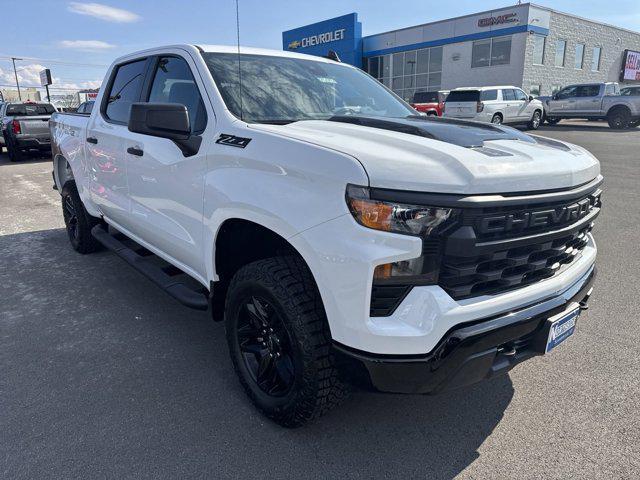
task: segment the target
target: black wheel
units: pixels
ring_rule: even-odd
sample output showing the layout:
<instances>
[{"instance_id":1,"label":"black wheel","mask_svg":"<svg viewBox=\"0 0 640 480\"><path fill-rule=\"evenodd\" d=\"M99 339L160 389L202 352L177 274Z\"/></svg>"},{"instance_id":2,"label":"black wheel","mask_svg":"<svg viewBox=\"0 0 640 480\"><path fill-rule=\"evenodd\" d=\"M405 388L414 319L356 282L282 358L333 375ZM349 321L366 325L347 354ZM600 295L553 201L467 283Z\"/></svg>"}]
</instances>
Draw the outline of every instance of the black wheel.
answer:
<instances>
[{"instance_id":1,"label":"black wheel","mask_svg":"<svg viewBox=\"0 0 640 480\"><path fill-rule=\"evenodd\" d=\"M528 124L528 128L532 130L536 130L539 128L541 121L542 116L540 111L536 110L533 115L529 123Z\"/></svg>"},{"instance_id":2,"label":"black wheel","mask_svg":"<svg viewBox=\"0 0 640 480\"><path fill-rule=\"evenodd\" d=\"M610 128L615 129L624 129L629 128L631 121L631 115L629 110L625 107L617 107L612 110L607 116L607 120Z\"/></svg>"},{"instance_id":3,"label":"black wheel","mask_svg":"<svg viewBox=\"0 0 640 480\"><path fill-rule=\"evenodd\" d=\"M503 121L503 118L501 114L497 113L493 115L491 122L492 124L501 125Z\"/></svg>"},{"instance_id":4,"label":"black wheel","mask_svg":"<svg viewBox=\"0 0 640 480\"><path fill-rule=\"evenodd\" d=\"M241 268L232 279L227 295L225 310L226 333L233 365L246 392L254 404L268 417L284 427L298 427L320 416L338 404L346 396L347 388L340 379L331 348L331 339L326 317L319 293L307 267L301 259L294 257L276 257L254 262Z\"/></svg>"},{"instance_id":5,"label":"black wheel","mask_svg":"<svg viewBox=\"0 0 640 480\"><path fill-rule=\"evenodd\" d=\"M91 253L99 249L99 244L91 234L91 229L101 221L89 215L86 211L79 196L76 185L74 181L68 181L64 186L61 193L63 215L69 240L73 248L78 252L84 254Z\"/></svg>"},{"instance_id":6,"label":"black wheel","mask_svg":"<svg viewBox=\"0 0 640 480\"><path fill-rule=\"evenodd\" d=\"M23 153L20 149L15 146L11 140L8 140L6 145L7 151L10 161L15 162L22 161L24 157Z\"/></svg>"},{"instance_id":7,"label":"black wheel","mask_svg":"<svg viewBox=\"0 0 640 480\"><path fill-rule=\"evenodd\" d=\"M635 128L639 126L640 124L640 120L636 120L629 123L629 128Z\"/></svg>"},{"instance_id":8,"label":"black wheel","mask_svg":"<svg viewBox=\"0 0 640 480\"><path fill-rule=\"evenodd\" d=\"M557 118L551 117L546 117L545 122L550 125L555 125L559 123L561 119Z\"/></svg>"}]
</instances>

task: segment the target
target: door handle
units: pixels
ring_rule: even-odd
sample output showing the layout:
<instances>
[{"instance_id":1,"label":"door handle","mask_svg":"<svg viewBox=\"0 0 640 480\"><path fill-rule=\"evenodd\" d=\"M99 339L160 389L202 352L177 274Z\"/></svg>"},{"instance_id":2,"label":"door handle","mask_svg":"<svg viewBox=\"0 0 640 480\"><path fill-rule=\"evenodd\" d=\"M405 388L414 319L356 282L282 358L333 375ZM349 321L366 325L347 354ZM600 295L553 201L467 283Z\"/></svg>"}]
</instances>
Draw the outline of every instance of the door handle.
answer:
<instances>
[{"instance_id":1,"label":"door handle","mask_svg":"<svg viewBox=\"0 0 640 480\"><path fill-rule=\"evenodd\" d=\"M135 147L131 147L127 148L127 153L137 156L143 156L143 150L139 148Z\"/></svg>"},{"instance_id":2,"label":"door handle","mask_svg":"<svg viewBox=\"0 0 640 480\"><path fill-rule=\"evenodd\" d=\"M97 144L98 143L98 139L94 137L87 137L86 140L86 142L93 144Z\"/></svg>"}]
</instances>

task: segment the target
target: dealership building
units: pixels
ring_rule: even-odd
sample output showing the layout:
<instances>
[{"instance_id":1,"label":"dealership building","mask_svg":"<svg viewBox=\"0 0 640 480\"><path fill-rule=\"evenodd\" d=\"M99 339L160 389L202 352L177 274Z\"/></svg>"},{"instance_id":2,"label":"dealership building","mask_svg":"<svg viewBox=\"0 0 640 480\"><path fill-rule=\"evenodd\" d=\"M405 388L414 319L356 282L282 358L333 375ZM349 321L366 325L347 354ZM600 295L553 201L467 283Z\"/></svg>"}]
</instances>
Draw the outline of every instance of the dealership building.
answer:
<instances>
[{"instance_id":1,"label":"dealership building","mask_svg":"<svg viewBox=\"0 0 640 480\"><path fill-rule=\"evenodd\" d=\"M283 32L283 49L325 57L331 49L345 62L362 68L408 101L412 101L415 91L431 91L469 86L515 85L534 95L551 95L567 84L586 82L618 81L624 84L640 83L640 42L640 33L531 4L520 4L362 37L362 25L356 12Z\"/></svg>"}]
</instances>

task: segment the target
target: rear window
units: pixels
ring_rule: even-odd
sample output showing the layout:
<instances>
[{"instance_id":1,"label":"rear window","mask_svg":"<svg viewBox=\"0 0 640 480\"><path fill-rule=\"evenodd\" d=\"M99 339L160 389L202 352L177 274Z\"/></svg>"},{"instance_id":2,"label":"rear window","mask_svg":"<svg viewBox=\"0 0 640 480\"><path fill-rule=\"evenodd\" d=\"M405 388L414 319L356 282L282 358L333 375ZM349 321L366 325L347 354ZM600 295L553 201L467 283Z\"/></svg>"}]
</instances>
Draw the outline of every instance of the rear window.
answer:
<instances>
[{"instance_id":1,"label":"rear window","mask_svg":"<svg viewBox=\"0 0 640 480\"><path fill-rule=\"evenodd\" d=\"M11 104L7 106L6 115L19 116L28 116L49 115L55 112L55 108L50 104Z\"/></svg>"},{"instance_id":2,"label":"rear window","mask_svg":"<svg viewBox=\"0 0 640 480\"><path fill-rule=\"evenodd\" d=\"M481 101L497 100L497 96L498 92L497 90L486 90L481 92Z\"/></svg>"},{"instance_id":3,"label":"rear window","mask_svg":"<svg viewBox=\"0 0 640 480\"><path fill-rule=\"evenodd\" d=\"M438 103L439 99L438 92L434 91L435 92L417 92L414 94L413 103Z\"/></svg>"},{"instance_id":4,"label":"rear window","mask_svg":"<svg viewBox=\"0 0 640 480\"><path fill-rule=\"evenodd\" d=\"M476 90L460 90L456 91L451 91L447 97L446 102L478 102L480 98L480 91Z\"/></svg>"}]
</instances>

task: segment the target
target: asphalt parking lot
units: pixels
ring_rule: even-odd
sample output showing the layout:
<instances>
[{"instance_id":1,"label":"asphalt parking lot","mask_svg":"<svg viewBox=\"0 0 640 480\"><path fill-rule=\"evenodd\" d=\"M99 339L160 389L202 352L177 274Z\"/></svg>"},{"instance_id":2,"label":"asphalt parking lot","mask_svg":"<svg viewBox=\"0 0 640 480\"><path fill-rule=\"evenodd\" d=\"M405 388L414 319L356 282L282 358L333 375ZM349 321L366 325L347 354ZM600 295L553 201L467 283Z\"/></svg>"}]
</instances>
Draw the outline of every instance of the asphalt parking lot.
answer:
<instances>
[{"instance_id":1,"label":"asphalt parking lot","mask_svg":"<svg viewBox=\"0 0 640 480\"><path fill-rule=\"evenodd\" d=\"M341 407L311 426L292 431L280 428L261 417L247 401L232 371L222 325L212 323L207 314L185 309L107 251L83 257L71 250L64 230L58 195L52 188L50 159L37 158L13 164L4 153L0 158L0 478L323 478L559 478L638 478L640 474L640 336L638 332L640 204L640 130L616 132L599 122L566 123L541 129L538 133L583 145L601 160L605 179L604 208L594 232L599 246L599 275L590 310L581 317L576 335L548 356L535 358L503 377L473 387L434 397L387 395L357 392Z\"/></svg>"}]
</instances>

